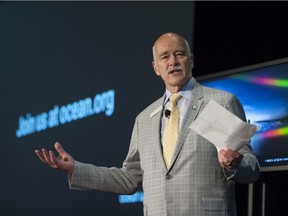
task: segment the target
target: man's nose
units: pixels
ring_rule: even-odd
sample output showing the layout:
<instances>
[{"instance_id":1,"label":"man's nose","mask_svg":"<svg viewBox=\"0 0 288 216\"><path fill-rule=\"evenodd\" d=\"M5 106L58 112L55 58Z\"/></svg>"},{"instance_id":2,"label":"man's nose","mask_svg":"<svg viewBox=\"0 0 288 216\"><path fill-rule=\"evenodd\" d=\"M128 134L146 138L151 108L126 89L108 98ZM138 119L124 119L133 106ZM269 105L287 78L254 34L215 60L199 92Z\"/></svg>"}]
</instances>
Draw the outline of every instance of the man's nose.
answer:
<instances>
[{"instance_id":1,"label":"man's nose","mask_svg":"<svg viewBox=\"0 0 288 216\"><path fill-rule=\"evenodd\" d=\"M169 59L169 64L170 66L174 66L179 64L179 62L176 56L172 55L171 55Z\"/></svg>"}]
</instances>

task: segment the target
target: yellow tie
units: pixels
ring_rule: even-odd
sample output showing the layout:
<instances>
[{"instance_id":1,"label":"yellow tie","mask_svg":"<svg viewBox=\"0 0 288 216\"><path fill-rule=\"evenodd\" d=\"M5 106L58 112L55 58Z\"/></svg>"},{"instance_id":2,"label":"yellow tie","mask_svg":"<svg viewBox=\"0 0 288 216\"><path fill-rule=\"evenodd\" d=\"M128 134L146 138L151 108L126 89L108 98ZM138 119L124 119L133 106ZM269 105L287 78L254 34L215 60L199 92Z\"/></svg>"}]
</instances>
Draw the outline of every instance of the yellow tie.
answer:
<instances>
[{"instance_id":1,"label":"yellow tie","mask_svg":"<svg viewBox=\"0 0 288 216\"><path fill-rule=\"evenodd\" d=\"M180 99L182 96L178 94L172 94L169 99L170 105L170 115L166 123L163 134L163 144L162 142L163 148L163 157L166 164L166 167L169 168L171 163L172 158L174 153L177 140L178 136L179 126L179 110L177 104L177 103Z\"/></svg>"}]
</instances>

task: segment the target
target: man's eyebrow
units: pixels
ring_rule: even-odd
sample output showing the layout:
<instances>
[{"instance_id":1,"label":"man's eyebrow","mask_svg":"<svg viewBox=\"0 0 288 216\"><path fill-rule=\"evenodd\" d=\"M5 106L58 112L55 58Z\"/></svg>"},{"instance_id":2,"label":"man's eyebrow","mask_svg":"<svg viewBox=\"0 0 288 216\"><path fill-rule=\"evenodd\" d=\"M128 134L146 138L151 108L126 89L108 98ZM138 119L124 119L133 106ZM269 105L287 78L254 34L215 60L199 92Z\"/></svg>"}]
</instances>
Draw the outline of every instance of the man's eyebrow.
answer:
<instances>
[{"instance_id":1,"label":"man's eyebrow","mask_svg":"<svg viewBox=\"0 0 288 216\"><path fill-rule=\"evenodd\" d=\"M160 53L159 54L158 56L160 57L165 55L169 52L166 51L164 51Z\"/></svg>"},{"instance_id":2,"label":"man's eyebrow","mask_svg":"<svg viewBox=\"0 0 288 216\"><path fill-rule=\"evenodd\" d=\"M180 52L185 54L186 52L186 50L184 49L178 48L180 49L175 50L175 52ZM164 51L160 53L159 53L158 57L161 57L167 54L168 52L169 51Z\"/></svg>"},{"instance_id":3,"label":"man's eyebrow","mask_svg":"<svg viewBox=\"0 0 288 216\"><path fill-rule=\"evenodd\" d=\"M179 52L186 53L185 49L177 49L176 52Z\"/></svg>"}]
</instances>

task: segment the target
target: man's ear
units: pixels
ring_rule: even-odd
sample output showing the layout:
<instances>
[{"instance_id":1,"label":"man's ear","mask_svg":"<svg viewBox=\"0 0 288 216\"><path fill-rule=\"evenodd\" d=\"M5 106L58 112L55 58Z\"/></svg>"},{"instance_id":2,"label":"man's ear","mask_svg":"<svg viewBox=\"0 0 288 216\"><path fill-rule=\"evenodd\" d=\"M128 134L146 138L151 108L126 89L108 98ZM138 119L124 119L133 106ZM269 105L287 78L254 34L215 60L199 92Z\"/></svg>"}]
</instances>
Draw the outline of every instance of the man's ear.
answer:
<instances>
[{"instance_id":1,"label":"man's ear","mask_svg":"<svg viewBox=\"0 0 288 216\"><path fill-rule=\"evenodd\" d=\"M152 63L152 67L153 66L155 72L159 77L160 75L159 71L158 73L158 68L156 63L155 62L154 60Z\"/></svg>"}]
</instances>

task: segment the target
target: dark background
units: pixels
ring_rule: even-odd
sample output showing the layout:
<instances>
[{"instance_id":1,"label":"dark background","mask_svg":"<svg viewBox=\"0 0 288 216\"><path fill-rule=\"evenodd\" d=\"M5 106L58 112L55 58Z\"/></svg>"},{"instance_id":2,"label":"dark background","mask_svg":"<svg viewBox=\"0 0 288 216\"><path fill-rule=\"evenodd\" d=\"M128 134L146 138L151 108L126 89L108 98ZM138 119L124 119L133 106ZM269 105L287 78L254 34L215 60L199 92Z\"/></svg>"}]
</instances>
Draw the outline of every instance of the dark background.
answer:
<instances>
[{"instance_id":1,"label":"dark background","mask_svg":"<svg viewBox=\"0 0 288 216\"><path fill-rule=\"evenodd\" d=\"M33 150L41 148L54 149L53 145L55 141L59 141L67 151L77 160L103 166L115 166L120 167L127 154L132 129L136 115L149 104L164 93L165 88L160 78L156 76L152 68L152 47L155 40L163 33L169 31L178 32L191 42L193 25L194 3L104 2L0 2L0 17L1 117L1 134L0 157L1 161L0 196L0 215L15 216L81 215L85 216L100 215L142 215L142 203L119 205L118 195L93 191L70 191L66 173L56 171L42 164L36 156ZM54 105L63 106L111 89L115 91L115 111L109 118L102 113L19 138L15 135L19 117L29 113L33 116L53 109ZM176 15L174 11L182 11Z\"/></svg>"},{"instance_id":2,"label":"dark background","mask_svg":"<svg viewBox=\"0 0 288 216\"><path fill-rule=\"evenodd\" d=\"M268 61L288 56L288 4L284 2L195 2L0 2L0 72L1 120L0 157L1 163L0 214L9 216L40 215L142 215L142 204L119 205L117 195L92 191L69 191L66 174L53 170L39 162L34 153L34 149L44 147L52 150L54 141L60 141L63 145L77 160L105 166L120 166L127 153L131 132L136 115L149 104L164 93L164 87L161 80L155 76L151 66L152 57L151 48L156 38L166 31L174 31L185 37L191 44L195 58L194 76L200 76L230 69ZM115 89L115 110L112 116L97 115L20 138L16 138L15 134L18 124L18 117L27 113L35 114L50 110L55 104L64 105L110 89ZM266 183L266 215L281 215L285 210L287 188L286 183L288 179L287 171L261 173L261 178L255 184L254 215L261 215L261 184ZM236 190L239 215L247 215L247 185L237 184Z\"/></svg>"}]
</instances>

